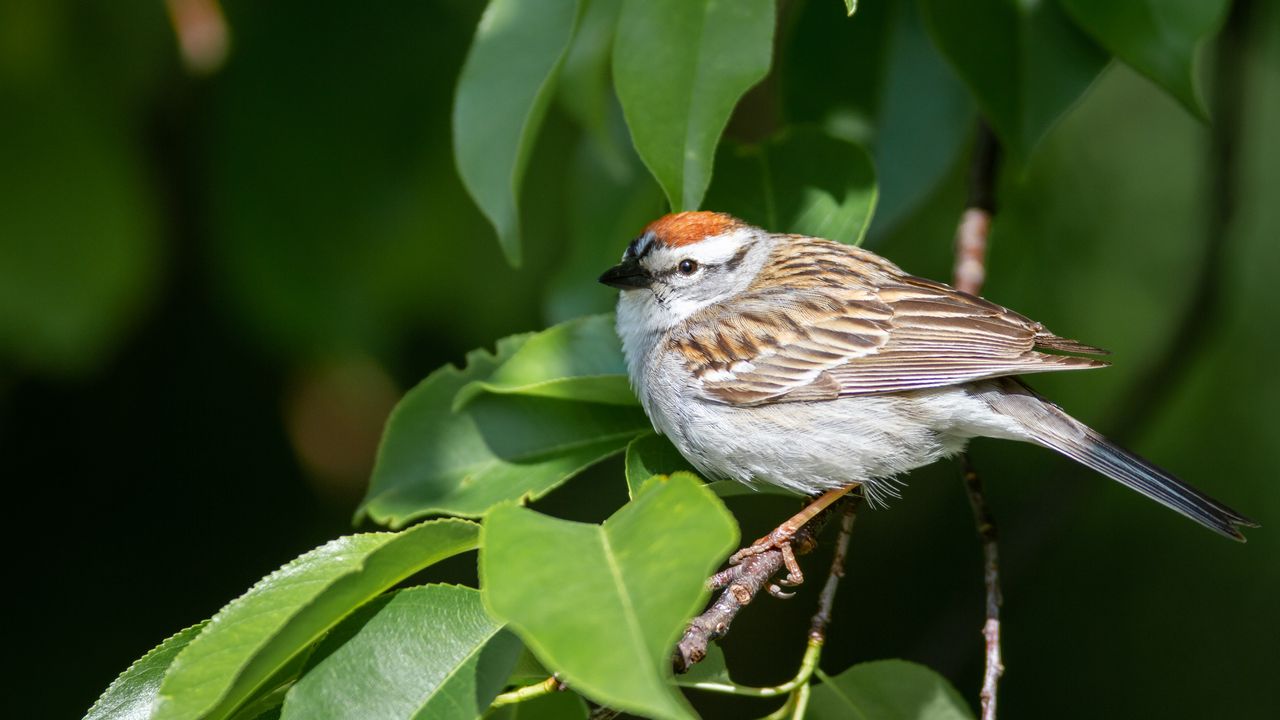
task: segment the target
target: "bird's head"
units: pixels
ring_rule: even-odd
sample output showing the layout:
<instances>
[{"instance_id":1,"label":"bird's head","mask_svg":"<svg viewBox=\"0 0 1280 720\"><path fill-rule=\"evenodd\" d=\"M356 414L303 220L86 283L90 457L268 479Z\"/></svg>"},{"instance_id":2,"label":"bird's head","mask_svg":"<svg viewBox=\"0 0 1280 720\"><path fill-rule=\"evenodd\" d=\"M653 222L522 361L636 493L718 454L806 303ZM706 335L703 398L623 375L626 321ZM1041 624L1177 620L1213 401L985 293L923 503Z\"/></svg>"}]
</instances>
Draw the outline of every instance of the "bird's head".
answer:
<instances>
[{"instance_id":1,"label":"bird's head","mask_svg":"<svg viewBox=\"0 0 1280 720\"><path fill-rule=\"evenodd\" d=\"M772 247L769 234L728 214L703 211L691 211L667 215L651 223L628 246L620 262L599 277L601 283L622 289L618 312L642 316L637 319L658 327L670 327L702 308L733 296L746 289L764 264Z\"/></svg>"}]
</instances>

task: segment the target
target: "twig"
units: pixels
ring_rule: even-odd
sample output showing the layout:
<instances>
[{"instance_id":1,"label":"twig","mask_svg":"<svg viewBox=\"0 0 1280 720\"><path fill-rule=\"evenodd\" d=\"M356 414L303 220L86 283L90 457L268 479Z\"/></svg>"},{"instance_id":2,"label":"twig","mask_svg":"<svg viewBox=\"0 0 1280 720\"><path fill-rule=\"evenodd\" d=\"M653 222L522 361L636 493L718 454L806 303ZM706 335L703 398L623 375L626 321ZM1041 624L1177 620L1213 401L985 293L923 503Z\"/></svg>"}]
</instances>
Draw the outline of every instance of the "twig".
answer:
<instances>
[{"instance_id":1,"label":"twig","mask_svg":"<svg viewBox=\"0 0 1280 720\"><path fill-rule=\"evenodd\" d=\"M673 654L673 666L677 673L687 672L690 667L704 659L709 643L724 636L737 614L764 589L776 596L784 596L778 586L769 582L784 566L783 556L780 550L769 550L746 558L740 563L729 567L707 579L709 589L720 594L706 611L691 621ZM816 546L816 537L829 517L834 505L817 515L797 532L791 544L797 556L807 554Z\"/></svg>"},{"instance_id":2,"label":"twig","mask_svg":"<svg viewBox=\"0 0 1280 720\"><path fill-rule=\"evenodd\" d=\"M960 456L964 474L963 479L979 536L982 543L984 562L984 582L986 590L985 620L983 631L986 647L986 661L982 688L980 694L983 720L994 720L996 716L997 698L997 683L1004 670L1000 644L1000 607L1003 601L1000 587L997 531L994 520L984 499L982 483L967 454Z\"/></svg>"},{"instance_id":3,"label":"twig","mask_svg":"<svg viewBox=\"0 0 1280 720\"><path fill-rule=\"evenodd\" d=\"M209 75L220 69L225 62L229 51L230 35L226 19L218 0L166 0L166 4L178 43L182 59L188 70L197 75Z\"/></svg>"},{"instance_id":4,"label":"twig","mask_svg":"<svg viewBox=\"0 0 1280 720\"><path fill-rule=\"evenodd\" d=\"M761 698L768 698L788 695L788 700L765 720L799 719L804 717L811 691L810 680L819 670L818 666L832 614L836 592L840 580L844 575L845 561L858 507L862 499L861 492L856 492L842 501L843 516L828 577L820 594L817 609L812 619L805 652L796 675L785 683L769 687L752 687L720 682L700 682L689 686L694 689Z\"/></svg>"},{"instance_id":5,"label":"twig","mask_svg":"<svg viewBox=\"0 0 1280 720\"><path fill-rule=\"evenodd\" d=\"M985 280L985 264L992 218L996 212L995 193L1000 154L999 142L985 121L980 121L971 163L968 204L957 229L953 284L956 288L973 295L979 295ZM961 455L964 483L982 545L984 560L984 582L986 591L985 620L982 633L985 639L985 664L983 686L980 694L983 720L996 720L998 681L1004 670L1001 653L999 612L1002 599L1000 590L997 535L994 519L986 503L982 482L966 453Z\"/></svg>"},{"instance_id":6,"label":"twig","mask_svg":"<svg viewBox=\"0 0 1280 720\"><path fill-rule=\"evenodd\" d=\"M953 287L973 295L979 295L985 280L985 264L992 217L995 213L995 180L999 162L1000 148L998 141L985 121L980 121L970 166L969 194L965 209L957 229L953 278Z\"/></svg>"},{"instance_id":7,"label":"twig","mask_svg":"<svg viewBox=\"0 0 1280 720\"><path fill-rule=\"evenodd\" d=\"M860 494L846 501L829 574L819 597L818 608L811 621L810 637L825 640L827 629L830 623L835 596L840 580L845 575L845 562L858 507L862 498Z\"/></svg>"}]
</instances>

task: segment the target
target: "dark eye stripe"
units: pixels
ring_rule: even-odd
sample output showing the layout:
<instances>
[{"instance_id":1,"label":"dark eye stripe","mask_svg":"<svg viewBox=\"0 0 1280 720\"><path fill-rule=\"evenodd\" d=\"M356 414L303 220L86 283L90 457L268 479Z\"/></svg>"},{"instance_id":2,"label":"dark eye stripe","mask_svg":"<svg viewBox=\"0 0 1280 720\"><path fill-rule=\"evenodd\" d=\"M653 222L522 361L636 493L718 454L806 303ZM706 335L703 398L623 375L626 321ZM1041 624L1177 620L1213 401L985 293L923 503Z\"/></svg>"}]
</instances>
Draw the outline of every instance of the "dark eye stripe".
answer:
<instances>
[{"instance_id":1,"label":"dark eye stripe","mask_svg":"<svg viewBox=\"0 0 1280 720\"><path fill-rule=\"evenodd\" d=\"M729 271L736 270L752 248L754 244L746 244L732 257L721 265L724 268Z\"/></svg>"}]
</instances>

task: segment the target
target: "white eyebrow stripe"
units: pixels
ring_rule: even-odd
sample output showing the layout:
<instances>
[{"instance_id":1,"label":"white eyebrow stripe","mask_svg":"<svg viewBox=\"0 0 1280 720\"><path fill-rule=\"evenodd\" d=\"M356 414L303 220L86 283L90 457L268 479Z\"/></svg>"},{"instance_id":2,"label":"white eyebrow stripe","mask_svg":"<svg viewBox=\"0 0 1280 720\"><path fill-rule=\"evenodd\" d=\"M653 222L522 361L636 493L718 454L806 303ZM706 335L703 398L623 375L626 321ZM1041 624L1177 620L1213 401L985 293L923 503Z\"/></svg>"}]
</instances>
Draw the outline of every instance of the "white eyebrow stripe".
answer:
<instances>
[{"instance_id":1,"label":"white eyebrow stripe","mask_svg":"<svg viewBox=\"0 0 1280 720\"><path fill-rule=\"evenodd\" d=\"M677 253L683 252L683 256L689 257L703 264L720 264L732 259L751 238L750 231L739 229L728 233L707 238L685 247L676 249Z\"/></svg>"}]
</instances>

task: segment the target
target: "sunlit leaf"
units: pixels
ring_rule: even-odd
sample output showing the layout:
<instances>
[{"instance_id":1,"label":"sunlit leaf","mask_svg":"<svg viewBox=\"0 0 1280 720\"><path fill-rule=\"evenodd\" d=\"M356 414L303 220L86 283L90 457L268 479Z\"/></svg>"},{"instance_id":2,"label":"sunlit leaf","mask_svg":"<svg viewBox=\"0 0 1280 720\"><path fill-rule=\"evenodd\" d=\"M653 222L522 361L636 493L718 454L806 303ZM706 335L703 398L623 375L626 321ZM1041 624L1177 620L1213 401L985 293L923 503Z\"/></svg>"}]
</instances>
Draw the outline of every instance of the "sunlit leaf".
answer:
<instances>
[{"instance_id":1,"label":"sunlit leaf","mask_svg":"<svg viewBox=\"0 0 1280 720\"><path fill-rule=\"evenodd\" d=\"M976 98L977 103L1000 140L1013 156L1024 163L1050 127L1084 92L1107 62L1109 56L1067 18L1056 2L1013 2L1009 0L976 0L960 3L949 0L922 0L926 25L935 42Z\"/></svg>"},{"instance_id":2,"label":"sunlit leaf","mask_svg":"<svg viewBox=\"0 0 1280 720\"><path fill-rule=\"evenodd\" d=\"M759 146L742 146L725 142L717 156L717 179L708 193L708 207L730 213L775 232L799 233L856 244L863 239L875 208L877 193L875 173L870 157L859 146L830 136L815 128L797 128Z\"/></svg>"},{"instance_id":3,"label":"sunlit leaf","mask_svg":"<svg viewBox=\"0 0 1280 720\"><path fill-rule=\"evenodd\" d=\"M396 720L412 718L448 720L472 720L482 714L501 689L521 649L519 641L484 612L478 591L461 586L432 585L406 589L394 594L368 618L351 618L362 621L355 633L313 667L289 691L283 707L283 720L339 719L364 720Z\"/></svg>"},{"instance_id":4,"label":"sunlit leaf","mask_svg":"<svg viewBox=\"0 0 1280 720\"><path fill-rule=\"evenodd\" d=\"M704 579L737 542L736 523L721 503L692 475L681 473L650 481L635 498L600 526L564 521L511 505L497 507L485 518L480 564L482 588L487 608L510 625L548 668L558 673L570 687L607 706L655 718L690 718L693 713L671 684L670 652L685 624L705 599ZM573 612L565 612L564 598L573 598Z\"/></svg>"},{"instance_id":5,"label":"sunlit leaf","mask_svg":"<svg viewBox=\"0 0 1280 720\"><path fill-rule=\"evenodd\" d=\"M151 717L151 708L158 694L162 678L174 659L203 629L207 623L203 622L173 635L135 662L109 685L85 716L85 720L144 720Z\"/></svg>"},{"instance_id":6,"label":"sunlit leaf","mask_svg":"<svg viewBox=\"0 0 1280 720\"><path fill-rule=\"evenodd\" d=\"M579 14L579 0L546 0L534 3L521 0L491 0L477 28L474 40L460 76L453 112L453 142L458 168L466 187L497 232L500 243L512 264L519 264L521 256L518 201L524 169L546 110L558 67L570 43Z\"/></svg>"},{"instance_id":7,"label":"sunlit leaf","mask_svg":"<svg viewBox=\"0 0 1280 720\"><path fill-rule=\"evenodd\" d=\"M530 396L481 393L455 412L455 396L467 384L485 380L532 338L526 334L499 341L496 354L479 351L469 354L463 371L449 365L433 373L403 398L387 421L369 491L359 512L394 528L434 512L477 517L499 502L536 499L587 467L623 450L629 441L652 427L640 408Z\"/></svg>"},{"instance_id":8,"label":"sunlit leaf","mask_svg":"<svg viewBox=\"0 0 1280 720\"><path fill-rule=\"evenodd\" d=\"M1114 55L1165 89L1194 114L1204 118L1206 113L1198 88L1195 59L1197 49L1220 24L1229 4L1228 0L1134 0L1121 2L1112 0L1062 0L1063 8L1081 28Z\"/></svg>"},{"instance_id":9,"label":"sunlit leaf","mask_svg":"<svg viewBox=\"0 0 1280 720\"><path fill-rule=\"evenodd\" d=\"M460 408L482 393L524 395L630 406L639 404L629 385L626 368L612 313L567 321L530 337L486 379L469 383L458 392L454 405Z\"/></svg>"},{"instance_id":10,"label":"sunlit leaf","mask_svg":"<svg viewBox=\"0 0 1280 720\"><path fill-rule=\"evenodd\" d=\"M815 687L811 696L808 717L817 720L972 720L973 715L962 697L945 678L925 666L901 660L882 660L857 665Z\"/></svg>"},{"instance_id":11,"label":"sunlit leaf","mask_svg":"<svg viewBox=\"0 0 1280 720\"><path fill-rule=\"evenodd\" d=\"M299 557L257 583L253 588L221 609L173 661L161 684L153 715L156 720L188 718L227 718L280 670L315 643L322 635L357 608L416 572L440 560L476 547L477 526L470 522L450 519L425 523L400 533L372 533L342 537Z\"/></svg>"},{"instance_id":12,"label":"sunlit leaf","mask_svg":"<svg viewBox=\"0 0 1280 720\"><path fill-rule=\"evenodd\" d=\"M739 98L767 74L771 58L775 13L774 0L625 0L614 46L613 67L615 84L637 151L666 193L673 210L698 209L710 181L717 142Z\"/></svg>"},{"instance_id":13,"label":"sunlit leaf","mask_svg":"<svg viewBox=\"0 0 1280 720\"><path fill-rule=\"evenodd\" d=\"M571 691L566 691L549 694L535 699L501 707L485 716L486 720L587 720L589 715L587 706L582 697Z\"/></svg>"}]
</instances>

